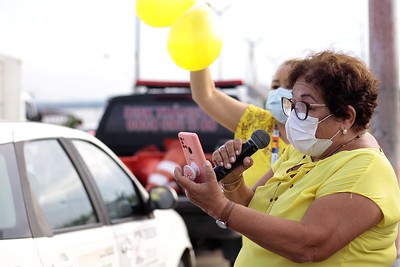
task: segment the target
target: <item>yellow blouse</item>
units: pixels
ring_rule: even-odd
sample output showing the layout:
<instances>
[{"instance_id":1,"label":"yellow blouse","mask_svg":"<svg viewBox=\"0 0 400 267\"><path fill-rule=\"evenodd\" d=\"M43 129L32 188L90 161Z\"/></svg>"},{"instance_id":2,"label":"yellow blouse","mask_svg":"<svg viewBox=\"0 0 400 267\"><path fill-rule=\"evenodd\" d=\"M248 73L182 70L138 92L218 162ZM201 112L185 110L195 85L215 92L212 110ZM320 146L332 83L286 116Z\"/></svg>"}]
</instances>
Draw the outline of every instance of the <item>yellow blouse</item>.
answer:
<instances>
[{"instance_id":1,"label":"yellow blouse","mask_svg":"<svg viewBox=\"0 0 400 267\"><path fill-rule=\"evenodd\" d=\"M251 136L254 131L258 129L262 129L266 131L270 136L271 141L267 147L259 150L251 156L254 161L254 165L250 168L244 172L244 176L246 184L251 187L258 181L260 177L264 175L270 168L271 163L272 139L273 141L272 133L276 123L276 121L273 117L270 112L262 108L253 105L249 105L249 106L243 115L238 124L234 137L242 139L243 141L247 141ZM278 156L282 155L283 152L287 145L281 138L279 138L278 145Z\"/></svg>"},{"instance_id":2,"label":"yellow blouse","mask_svg":"<svg viewBox=\"0 0 400 267\"><path fill-rule=\"evenodd\" d=\"M311 203L316 199L323 196L340 192L349 192L367 197L376 203L382 211L384 217L379 224L361 235L325 261L317 263L294 263L259 246L246 238L242 249L235 263L236 267L246 266L291 267L297 266L306 267L313 266L358 267L390 267L394 262L397 254L395 245L400 217L400 192L395 172L383 152L376 149L360 149L349 151L343 151L323 160L312 162L309 156L304 156L289 145L283 154L273 166L274 176L263 186L259 187L249 205L250 208L264 212L274 216L296 221L300 221ZM297 164L302 164L298 170L288 170Z\"/></svg>"}]
</instances>

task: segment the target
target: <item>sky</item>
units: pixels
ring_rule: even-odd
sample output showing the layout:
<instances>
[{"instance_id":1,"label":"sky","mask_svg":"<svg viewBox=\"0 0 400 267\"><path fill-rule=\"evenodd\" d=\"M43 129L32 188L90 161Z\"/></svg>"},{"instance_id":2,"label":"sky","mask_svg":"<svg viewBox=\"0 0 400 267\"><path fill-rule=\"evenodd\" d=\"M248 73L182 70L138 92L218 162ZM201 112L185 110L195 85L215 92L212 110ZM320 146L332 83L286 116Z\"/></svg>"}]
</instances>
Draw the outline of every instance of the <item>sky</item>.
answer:
<instances>
[{"instance_id":1,"label":"sky","mask_svg":"<svg viewBox=\"0 0 400 267\"><path fill-rule=\"evenodd\" d=\"M188 81L190 73L174 64L167 51L167 42L169 27L158 28L147 25L137 19L134 0L0 0L0 54L16 58L22 62L22 89L32 94L38 102L89 101L103 101L112 96L132 93L134 83L137 79L170 80ZM332 48L348 52L368 61L368 0L281 0L277 1L263 0L209 0L216 12L223 35L223 46L218 59L210 65L214 79L243 79L263 88L267 88L276 67L285 59L306 56L309 52ZM249 44L254 44L253 61L250 60ZM139 62L135 61L135 52L139 52ZM140 34L136 30L139 24ZM140 42L140 49L135 45ZM397 14L400 13L398 3Z\"/></svg>"}]
</instances>

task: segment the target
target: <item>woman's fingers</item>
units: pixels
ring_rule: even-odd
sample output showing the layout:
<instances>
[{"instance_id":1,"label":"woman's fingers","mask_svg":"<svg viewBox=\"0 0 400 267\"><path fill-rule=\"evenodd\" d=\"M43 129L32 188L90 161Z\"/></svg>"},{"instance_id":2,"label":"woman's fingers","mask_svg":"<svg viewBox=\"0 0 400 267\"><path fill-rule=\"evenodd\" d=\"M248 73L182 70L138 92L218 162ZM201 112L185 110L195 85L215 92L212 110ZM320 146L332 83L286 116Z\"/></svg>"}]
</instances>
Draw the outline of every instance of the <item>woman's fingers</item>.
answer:
<instances>
[{"instance_id":1,"label":"woman's fingers","mask_svg":"<svg viewBox=\"0 0 400 267\"><path fill-rule=\"evenodd\" d=\"M207 178L208 182L213 181L217 181L216 175L213 168L212 163L207 160L205 163L204 167L204 171L205 175L208 179Z\"/></svg>"},{"instance_id":2,"label":"woman's fingers","mask_svg":"<svg viewBox=\"0 0 400 267\"><path fill-rule=\"evenodd\" d=\"M240 154L241 150L242 141L240 139L236 139L234 140L230 140L220 147L213 153L212 158L215 165L223 166L229 170L232 166L232 162L233 164L236 160L236 156Z\"/></svg>"},{"instance_id":3,"label":"woman's fingers","mask_svg":"<svg viewBox=\"0 0 400 267\"><path fill-rule=\"evenodd\" d=\"M216 178L212 164L207 160L205 164L202 168L207 180L202 183L197 183L188 178L183 175L181 168L177 167L174 170L174 174L176 181L183 189L188 199L196 205L203 209L208 210L206 207L211 203L213 203L222 197L222 192Z\"/></svg>"},{"instance_id":4,"label":"woman's fingers","mask_svg":"<svg viewBox=\"0 0 400 267\"><path fill-rule=\"evenodd\" d=\"M190 181L191 180L186 177L184 177L182 170L180 167L175 167L174 171L174 175L176 182L186 190L190 183L189 183Z\"/></svg>"}]
</instances>

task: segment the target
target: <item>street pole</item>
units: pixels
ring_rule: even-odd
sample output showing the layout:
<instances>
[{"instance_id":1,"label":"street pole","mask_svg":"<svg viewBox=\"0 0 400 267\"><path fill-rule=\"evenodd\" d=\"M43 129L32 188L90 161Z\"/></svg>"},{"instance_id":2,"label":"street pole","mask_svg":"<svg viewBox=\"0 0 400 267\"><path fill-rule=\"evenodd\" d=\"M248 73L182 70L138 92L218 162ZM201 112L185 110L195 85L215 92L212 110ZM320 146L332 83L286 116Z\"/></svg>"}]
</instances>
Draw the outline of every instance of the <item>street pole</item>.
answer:
<instances>
[{"instance_id":1,"label":"street pole","mask_svg":"<svg viewBox=\"0 0 400 267\"><path fill-rule=\"evenodd\" d=\"M140 20L138 16L136 16L135 30L135 50L134 57L135 75L133 83L133 90L135 93L136 87L136 83L140 78L140 51L141 45L140 47L141 39L141 29Z\"/></svg>"},{"instance_id":2,"label":"street pole","mask_svg":"<svg viewBox=\"0 0 400 267\"><path fill-rule=\"evenodd\" d=\"M232 7L233 3L234 2L232 2L227 5L219 9L214 7L214 10L217 15L218 19L219 19L219 23L222 23L222 17L226 11L227 11ZM221 50L219 57L217 61L218 65L218 76L217 76L219 80L222 80L223 76L222 57L222 53L223 51Z\"/></svg>"},{"instance_id":3,"label":"street pole","mask_svg":"<svg viewBox=\"0 0 400 267\"><path fill-rule=\"evenodd\" d=\"M381 82L379 90L378 106L371 124L371 129L374 134L399 177L400 173L399 148L399 76L397 35L395 9L396 0L369 0L369 35L370 57L370 65L372 70Z\"/></svg>"},{"instance_id":4,"label":"street pole","mask_svg":"<svg viewBox=\"0 0 400 267\"><path fill-rule=\"evenodd\" d=\"M249 80L251 86L258 91L259 89L258 83L257 70L255 54L255 50L256 46L264 40L264 36L262 36L258 38L253 40L249 38L245 38L244 40L248 45L248 67L246 68L248 76L248 82Z\"/></svg>"},{"instance_id":5,"label":"street pole","mask_svg":"<svg viewBox=\"0 0 400 267\"><path fill-rule=\"evenodd\" d=\"M399 153L399 74L397 42L397 33L395 15L395 0L369 0L369 30L370 62L371 69L377 76L381 83L379 90L379 103L375 114L371 124L371 128L373 133L377 139L395 170L399 179L400 172ZM396 243L398 250L398 259L399 255L400 238L398 236ZM397 259L392 267L398 267L400 263Z\"/></svg>"}]
</instances>

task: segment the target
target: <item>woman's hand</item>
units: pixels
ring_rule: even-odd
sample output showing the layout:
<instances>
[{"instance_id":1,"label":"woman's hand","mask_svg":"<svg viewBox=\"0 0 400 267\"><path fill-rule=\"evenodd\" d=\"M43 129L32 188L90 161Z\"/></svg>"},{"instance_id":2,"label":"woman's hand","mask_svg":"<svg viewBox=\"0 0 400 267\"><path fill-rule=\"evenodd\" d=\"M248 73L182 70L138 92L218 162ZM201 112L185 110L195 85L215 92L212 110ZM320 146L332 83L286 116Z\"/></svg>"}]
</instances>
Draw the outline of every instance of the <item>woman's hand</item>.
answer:
<instances>
[{"instance_id":1,"label":"woman's hand","mask_svg":"<svg viewBox=\"0 0 400 267\"><path fill-rule=\"evenodd\" d=\"M220 217L225 206L228 202L228 199L225 198L221 188L217 181L213 168L210 162L206 161L205 165L202 166L206 179L206 181L202 183L197 183L184 176L181 168L176 167L174 171L174 175L177 183L183 188L186 195L191 202L200 208L205 212L216 219Z\"/></svg>"},{"instance_id":2,"label":"woman's hand","mask_svg":"<svg viewBox=\"0 0 400 267\"><path fill-rule=\"evenodd\" d=\"M212 155L212 159L215 165L222 166L226 169L232 168L232 164L237 161L237 157L242 151L242 146L243 142L240 138L228 141L214 152ZM246 157L243 161L243 164L241 164L236 168L229 173L223 180L224 183L228 183L237 179L241 174L245 170L252 166L253 161L250 157Z\"/></svg>"}]
</instances>

